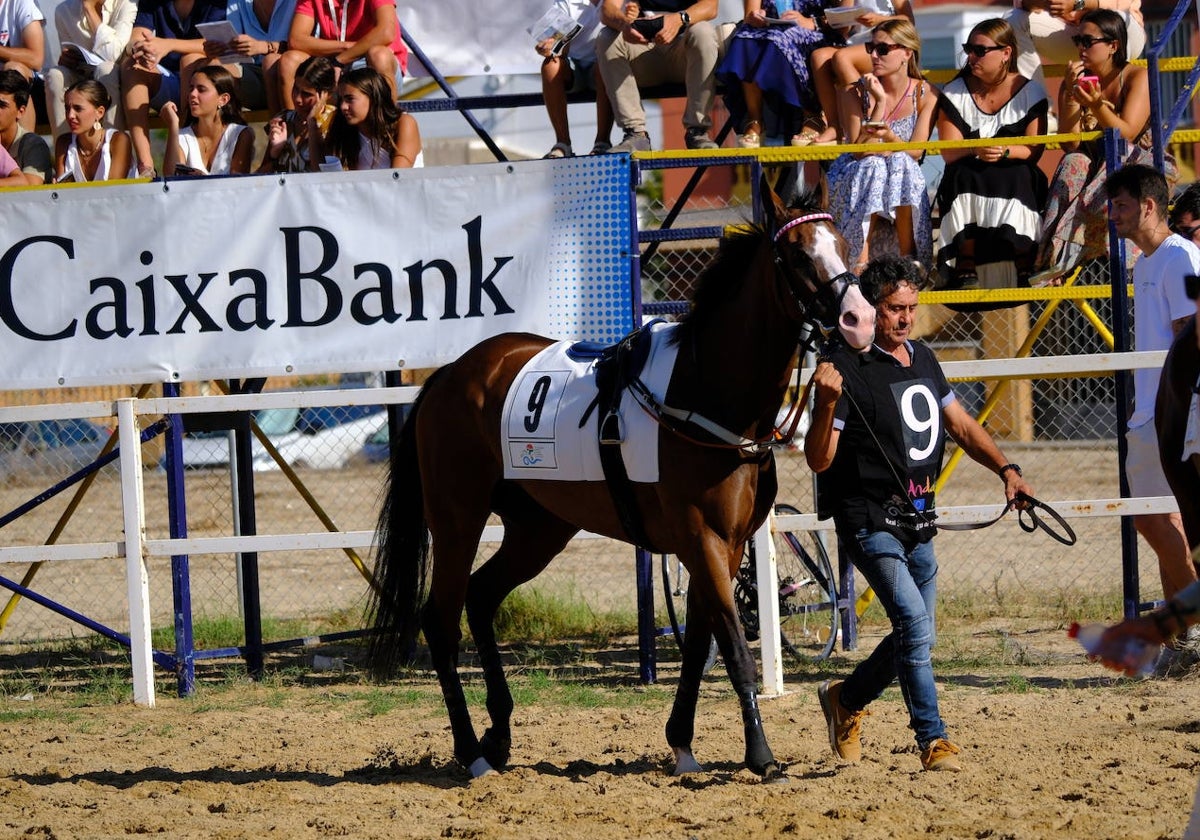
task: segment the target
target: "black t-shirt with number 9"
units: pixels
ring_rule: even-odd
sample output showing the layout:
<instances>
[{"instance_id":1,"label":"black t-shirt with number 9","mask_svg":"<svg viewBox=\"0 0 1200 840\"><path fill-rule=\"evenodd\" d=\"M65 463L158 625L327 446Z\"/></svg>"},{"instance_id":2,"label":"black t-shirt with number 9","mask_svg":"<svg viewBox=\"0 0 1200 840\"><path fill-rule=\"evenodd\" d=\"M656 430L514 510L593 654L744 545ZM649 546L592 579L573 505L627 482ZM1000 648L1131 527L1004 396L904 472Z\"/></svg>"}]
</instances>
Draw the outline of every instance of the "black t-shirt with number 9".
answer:
<instances>
[{"instance_id":1,"label":"black t-shirt with number 9","mask_svg":"<svg viewBox=\"0 0 1200 840\"><path fill-rule=\"evenodd\" d=\"M818 514L823 518L834 517L840 529L887 530L904 539L930 540L934 533L934 487L941 469L946 434L941 410L956 398L932 351L920 341L909 342L912 364L906 368L891 355L874 346L861 354L841 346L828 357L843 376L843 392L836 409L834 426L841 431L832 466L818 476Z\"/></svg>"}]
</instances>

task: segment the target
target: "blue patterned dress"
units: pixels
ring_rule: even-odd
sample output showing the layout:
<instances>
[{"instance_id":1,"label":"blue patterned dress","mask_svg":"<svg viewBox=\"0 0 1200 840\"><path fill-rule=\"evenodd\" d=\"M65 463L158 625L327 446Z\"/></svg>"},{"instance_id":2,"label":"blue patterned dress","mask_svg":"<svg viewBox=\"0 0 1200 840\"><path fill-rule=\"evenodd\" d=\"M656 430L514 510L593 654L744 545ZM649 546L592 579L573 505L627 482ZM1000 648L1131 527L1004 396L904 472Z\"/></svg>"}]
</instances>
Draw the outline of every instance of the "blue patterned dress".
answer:
<instances>
[{"instance_id":1,"label":"blue patterned dress","mask_svg":"<svg viewBox=\"0 0 1200 840\"><path fill-rule=\"evenodd\" d=\"M724 60L717 67L716 74L726 87L727 107L735 114L743 113L740 82L751 82L763 91L774 107L782 103L811 112L819 112L820 107L808 68L808 56L820 46L839 46L843 43L834 33L821 29L811 30L801 26L752 27L743 22L738 25L729 41ZM762 8L769 18L779 18L783 12L791 10L812 18L822 10L839 5L839 0L764 0Z\"/></svg>"},{"instance_id":2,"label":"blue patterned dress","mask_svg":"<svg viewBox=\"0 0 1200 840\"><path fill-rule=\"evenodd\" d=\"M929 200L925 178L918 162L905 151L856 158L850 154L843 154L834 161L827 174L831 192L830 208L838 228L849 245L851 264L858 264L873 215L894 222L897 207L912 206L913 231L916 248L915 258L928 270L932 267L932 241ZM912 84L912 114L888 123L892 131L901 140L910 141L916 126L923 83ZM894 226L876 224L876 238L870 241L870 258L899 254L900 250Z\"/></svg>"}]
</instances>

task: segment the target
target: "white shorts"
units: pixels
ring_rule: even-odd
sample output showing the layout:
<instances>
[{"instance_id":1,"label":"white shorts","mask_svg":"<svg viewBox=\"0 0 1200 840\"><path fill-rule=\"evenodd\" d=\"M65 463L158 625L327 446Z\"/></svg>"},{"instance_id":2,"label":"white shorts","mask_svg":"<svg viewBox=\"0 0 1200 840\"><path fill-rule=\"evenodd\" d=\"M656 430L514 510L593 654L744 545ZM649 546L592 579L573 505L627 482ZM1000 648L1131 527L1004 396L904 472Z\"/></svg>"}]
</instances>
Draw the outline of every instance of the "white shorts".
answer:
<instances>
[{"instance_id":1,"label":"white shorts","mask_svg":"<svg viewBox=\"0 0 1200 840\"><path fill-rule=\"evenodd\" d=\"M1126 439L1127 443L1127 452L1125 470L1131 497L1136 498L1173 495L1161 466L1155 423L1151 421L1128 431Z\"/></svg>"}]
</instances>

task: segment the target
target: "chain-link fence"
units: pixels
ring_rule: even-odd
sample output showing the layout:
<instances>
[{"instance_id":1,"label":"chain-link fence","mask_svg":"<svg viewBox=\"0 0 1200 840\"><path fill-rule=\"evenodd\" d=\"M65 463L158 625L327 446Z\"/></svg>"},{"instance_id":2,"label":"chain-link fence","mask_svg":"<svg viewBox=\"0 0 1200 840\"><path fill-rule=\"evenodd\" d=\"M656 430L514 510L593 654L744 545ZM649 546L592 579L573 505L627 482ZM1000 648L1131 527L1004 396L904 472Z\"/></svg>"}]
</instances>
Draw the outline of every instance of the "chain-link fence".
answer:
<instances>
[{"instance_id":1,"label":"chain-link fence","mask_svg":"<svg viewBox=\"0 0 1200 840\"><path fill-rule=\"evenodd\" d=\"M259 534L326 531L323 515L339 530L370 530L374 525L387 452L384 413L357 406L351 417L315 408L260 411L257 422L295 470L302 486L296 487L257 445L254 451L254 511ZM1079 545L1067 549L1045 536L1021 534L1010 519L988 530L939 537L942 596L976 604L985 611L1023 610L1088 595L1119 599L1121 580L1119 522L1115 518L1075 519ZM1021 463L1040 497L1049 501L1118 497L1114 389L1111 375L1012 382L991 408L988 425L1012 459ZM961 312L939 305L925 305L918 331L944 361L1010 357L1028 339L1034 356L1098 353L1110 349L1103 333L1114 328L1107 300L1085 302L1066 300L1024 304L990 312ZM268 620L313 618L345 628L357 627L368 586L349 551L265 551L258 558L263 616ZM12 511L100 453L115 420L101 417L75 421L10 423L0 426L0 510ZM74 486L0 528L7 546L122 540L120 477L112 465L100 469L76 505ZM634 551L613 540L578 540L530 586L563 597L583 600L593 611L635 614ZM118 629L127 626L123 560L55 561L30 570L8 564L0 572L73 609ZM237 512L231 486L228 433L215 429L190 433L184 442L188 536L228 536L236 533ZM709 241L666 242L643 264L645 300L684 300L716 243ZM239 611L239 566L235 554L190 557L193 610L198 619L236 617ZM26 601L6 615L0 642L83 634L79 625ZM948 477L938 499L943 507L1001 502L1000 483L988 472L966 459ZM734 175L734 201L694 200L675 226L745 221L750 215L745 171ZM161 467L161 442L146 444L147 534L152 538L168 537L166 476ZM812 511L812 477L799 450L780 451L781 501ZM170 627L173 609L170 561L156 558L150 564L154 626ZM960 381L954 387L973 413L986 405L992 384ZM1153 553L1141 546L1142 597L1157 597L1160 591ZM653 228L666 212L648 172L649 199L642 202L641 225ZM1079 283L1106 283L1104 266L1096 263ZM1030 339L1030 330L1045 315L1045 325ZM496 546L483 544L479 556L484 559ZM369 570L371 557L358 558Z\"/></svg>"}]
</instances>

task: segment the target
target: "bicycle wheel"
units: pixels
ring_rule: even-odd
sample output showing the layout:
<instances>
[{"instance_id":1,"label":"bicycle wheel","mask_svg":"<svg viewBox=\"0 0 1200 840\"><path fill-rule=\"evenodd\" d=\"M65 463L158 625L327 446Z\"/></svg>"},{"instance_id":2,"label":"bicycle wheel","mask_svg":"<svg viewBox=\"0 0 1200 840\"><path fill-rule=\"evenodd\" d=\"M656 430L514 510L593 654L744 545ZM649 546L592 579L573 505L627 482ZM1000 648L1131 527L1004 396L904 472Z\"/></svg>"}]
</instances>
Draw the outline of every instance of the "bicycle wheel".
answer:
<instances>
[{"instance_id":1,"label":"bicycle wheel","mask_svg":"<svg viewBox=\"0 0 1200 840\"><path fill-rule=\"evenodd\" d=\"M804 531L776 531L773 535L775 546L779 594L781 637L783 647L798 661L823 659L829 656L836 642L840 615L837 605L837 581L827 553L816 532ZM800 512L790 505L780 504L775 507L775 515L794 515Z\"/></svg>"},{"instance_id":2,"label":"bicycle wheel","mask_svg":"<svg viewBox=\"0 0 1200 840\"><path fill-rule=\"evenodd\" d=\"M683 564L675 555L660 555L664 597L671 629L679 649L682 653L685 633L687 590L689 575ZM703 670L706 675L716 662L718 651L715 639L710 637L709 652Z\"/></svg>"}]
</instances>

